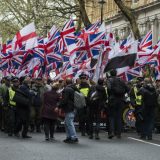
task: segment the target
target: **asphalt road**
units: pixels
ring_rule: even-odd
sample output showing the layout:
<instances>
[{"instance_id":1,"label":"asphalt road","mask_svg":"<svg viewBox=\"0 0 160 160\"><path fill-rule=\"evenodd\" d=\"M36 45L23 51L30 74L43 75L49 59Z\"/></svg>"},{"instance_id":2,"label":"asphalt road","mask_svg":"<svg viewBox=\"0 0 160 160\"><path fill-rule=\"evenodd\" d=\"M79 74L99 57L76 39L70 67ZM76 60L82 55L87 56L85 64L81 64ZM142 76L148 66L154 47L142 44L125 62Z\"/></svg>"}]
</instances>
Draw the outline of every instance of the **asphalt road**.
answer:
<instances>
[{"instance_id":1,"label":"asphalt road","mask_svg":"<svg viewBox=\"0 0 160 160\"><path fill-rule=\"evenodd\" d=\"M46 142L42 133L40 134L34 133L31 135L32 139L25 140L20 138L19 139L14 137L8 137L5 133L0 132L0 160L160 160L160 135L154 135L154 141L143 141L139 140L135 133L131 133L123 134L122 139L115 139L109 140L106 133L100 133L101 139L99 140L91 140L86 137L79 137L79 144L66 144L62 142L65 137L65 133L56 133L55 136L56 140L52 142Z\"/></svg>"}]
</instances>

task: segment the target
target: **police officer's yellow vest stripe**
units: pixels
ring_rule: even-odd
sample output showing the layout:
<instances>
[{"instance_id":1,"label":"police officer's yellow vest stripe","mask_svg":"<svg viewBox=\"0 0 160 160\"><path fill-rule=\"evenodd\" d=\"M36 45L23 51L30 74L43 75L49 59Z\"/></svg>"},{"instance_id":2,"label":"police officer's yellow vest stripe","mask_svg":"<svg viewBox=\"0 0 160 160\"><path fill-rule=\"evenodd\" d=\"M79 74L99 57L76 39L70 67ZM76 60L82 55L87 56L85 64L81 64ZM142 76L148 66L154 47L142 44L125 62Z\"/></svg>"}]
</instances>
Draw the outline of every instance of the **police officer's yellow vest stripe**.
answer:
<instances>
[{"instance_id":1,"label":"police officer's yellow vest stripe","mask_svg":"<svg viewBox=\"0 0 160 160\"><path fill-rule=\"evenodd\" d=\"M88 96L89 88L81 88L80 90L81 94L82 92L84 96L87 97Z\"/></svg>"},{"instance_id":2,"label":"police officer's yellow vest stripe","mask_svg":"<svg viewBox=\"0 0 160 160\"><path fill-rule=\"evenodd\" d=\"M139 95L137 95L138 91L136 87L134 87L134 92L136 100L135 98L135 100L137 105L142 105L142 95L137 96Z\"/></svg>"},{"instance_id":3,"label":"police officer's yellow vest stripe","mask_svg":"<svg viewBox=\"0 0 160 160\"><path fill-rule=\"evenodd\" d=\"M16 106L16 102L13 101L13 99L15 95L15 91L11 88L9 88L9 104L12 106Z\"/></svg>"}]
</instances>

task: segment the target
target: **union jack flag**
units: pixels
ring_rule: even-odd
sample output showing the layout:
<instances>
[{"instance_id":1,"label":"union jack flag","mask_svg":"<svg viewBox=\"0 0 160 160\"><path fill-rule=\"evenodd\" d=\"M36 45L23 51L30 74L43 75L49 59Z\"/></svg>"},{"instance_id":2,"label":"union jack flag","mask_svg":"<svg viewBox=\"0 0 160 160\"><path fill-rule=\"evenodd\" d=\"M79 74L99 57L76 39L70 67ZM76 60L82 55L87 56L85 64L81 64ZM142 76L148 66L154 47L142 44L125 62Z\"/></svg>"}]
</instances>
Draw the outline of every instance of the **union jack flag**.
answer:
<instances>
[{"instance_id":1,"label":"union jack flag","mask_svg":"<svg viewBox=\"0 0 160 160\"><path fill-rule=\"evenodd\" d=\"M153 50L152 49L152 31L149 31L146 35L141 41L139 45L139 51Z\"/></svg>"},{"instance_id":2,"label":"union jack flag","mask_svg":"<svg viewBox=\"0 0 160 160\"><path fill-rule=\"evenodd\" d=\"M46 53L48 54L53 53L57 45L57 43L60 37L60 33L59 29L57 29L54 25L49 32L48 35L48 40L46 44Z\"/></svg>"},{"instance_id":3,"label":"union jack flag","mask_svg":"<svg viewBox=\"0 0 160 160\"><path fill-rule=\"evenodd\" d=\"M85 41L85 45L79 48L79 51L83 51L86 52L87 56L87 58L90 58L98 56L100 51L101 51L102 47L102 44L104 44L105 33L103 32L99 32L101 33L93 34L88 34L88 36Z\"/></svg>"},{"instance_id":4,"label":"union jack flag","mask_svg":"<svg viewBox=\"0 0 160 160\"><path fill-rule=\"evenodd\" d=\"M91 33L89 34L94 33L98 30L97 29L101 26L101 21L99 19L98 21L93 24L92 24L89 26L85 28L83 29L85 30L81 30L87 33Z\"/></svg>"},{"instance_id":5,"label":"union jack flag","mask_svg":"<svg viewBox=\"0 0 160 160\"><path fill-rule=\"evenodd\" d=\"M33 49L32 50L34 59L35 58L39 58L42 64L43 62L44 64L45 56L45 49L44 38L38 38L38 46Z\"/></svg>"},{"instance_id":6,"label":"union jack flag","mask_svg":"<svg viewBox=\"0 0 160 160\"><path fill-rule=\"evenodd\" d=\"M145 65L145 64L150 62L151 61L159 59L158 60L160 59L160 42L158 42L153 48L153 49L148 51L148 50L145 52L138 52L137 56L138 58L136 62L137 63L141 65Z\"/></svg>"},{"instance_id":7,"label":"union jack flag","mask_svg":"<svg viewBox=\"0 0 160 160\"><path fill-rule=\"evenodd\" d=\"M71 77L69 78L73 77L74 71L73 73L73 69L70 63L71 62L65 62L64 61L63 66L61 70L61 75L63 79L65 79L69 77Z\"/></svg>"},{"instance_id":8,"label":"union jack flag","mask_svg":"<svg viewBox=\"0 0 160 160\"><path fill-rule=\"evenodd\" d=\"M0 68L2 71L10 68L10 59L0 59Z\"/></svg>"},{"instance_id":9,"label":"union jack flag","mask_svg":"<svg viewBox=\"0 0 160 160\"><path fill-rule=\"evenodd\" d=\"M47 53L45 59L46 57L46 63L47 65L54 62L61 62L62 60L62 56L60 52L59 51L58 44L54 49L54 51L49 53Z\"/></svg>"},{"instance_id":10,"label":"union jack flag","mask_svg":"<svg viewBox=\"0 0 160 160\"><path fill-rule=\"evenodd\" d=\"M71 53L75 51L77 48L75 35L74 32L75 34L75 29L74 22L71 18L64 26L60 34L61 36L59 43L60 48L60 52L61 51L64 53L65 48L63 47L67 47L66 48L70 55L71 55Z\"/></svg>"},{"instance_id":11,"label":"union jack flag","mask_svg":"<svg viewBox=\"0 0 160 160\"><path fill-rule=\"evenodd\" d=\"M62 57L60 53L59 54L57 53L49 53L51 54L47 54L46 57L46 63L47 65L51 63L57 62L61 62L62 61Z\"/></svg>"},{"instance_id":12,"label":"union jack flag","mask_svg":"<svg viewBox=\"0 0 160 160\"><path fill-rule=\"evenodd\" d=\"M21 65L23 60L24 54L24 52L17 52L16 54L12 56L11 61L11 65L14 69L18 69Z\"/></svg>"},{"instance_id":13,"label":"union jack flag","mask_svg":"<svg viewBox=\"0 0 160 160\"><path fill-rule=\"evenodd\" d=\"M127 81L129 81L137 77L142 77L142 68L139 66L132 68L127 71L126 72L126 77Z\"/></svg>"},{"instance_id":14,"label":"union jack flag","mask_svg":"<svg viewBox=\"0 0 160 160\"><path fill-rule=\"evenodd\" d=\"M60 33L59 29L58 29L53 25L48 34L48 42L54 41L60 37Z\"/></svg>"},{"instance_id":15,"label":"union jack flag","mask_svg":"<svg viewBox=\"0 0 160 160\"><path fill-rule=\"evenodd\" d=\"M53 62L55 63L51 63L46 66L46 71L48 75L49 75L49 74L51 70L55 70L59 69L62 65L62 62Z\"/></svg>"},{"instance_id":16,"label":"union jack flag","mask_svg":"<svg viewBox=\"0 0 160 160\"><path fill-rule=\"evenodd\" d=\"M12 40L9 40L5 43L7 44L3 44L2 49L1 53L2 52L3 53L7 53L12 52Z\"/></svg>"}]
</instances>

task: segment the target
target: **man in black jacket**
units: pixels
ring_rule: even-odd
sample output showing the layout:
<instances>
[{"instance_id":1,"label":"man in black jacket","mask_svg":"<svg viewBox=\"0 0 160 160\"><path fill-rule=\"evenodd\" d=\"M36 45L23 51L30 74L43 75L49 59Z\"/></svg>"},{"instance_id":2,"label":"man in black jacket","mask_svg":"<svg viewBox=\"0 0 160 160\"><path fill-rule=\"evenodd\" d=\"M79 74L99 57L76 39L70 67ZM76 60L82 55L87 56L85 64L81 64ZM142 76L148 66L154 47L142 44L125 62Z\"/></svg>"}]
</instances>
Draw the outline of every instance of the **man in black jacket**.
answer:
<instances>
[{"instance_id":1,"label":"man in black jacket","mask_svg":"<svg viewBox=\"0 0 160 160\"><path fill-rule=\"evenodd\" d=\"M74 143L78 142L78 140L74 124L75 111L74 100L74 93L76 89L76 87L72 84L72 80L71 79L67 79L66 82L66 86L63 91L62 94L62 100L60 106L64 110L65 114L65 123L66 135L66 139L63 141L66 143Z\"/></svg>"},{"instance_id":2,"label":"man in black jacket","mask_svg":"<svg viewBox=\"0 0 160 160\"><path fill-rule=\"evenodd\" d=\"M33 138L27 135L28 131L29 124L30 112L30 103L26 104L25 101L21 103L17 102L17 121L16 125L15 134L18 138L19 137L19 133L23 127L22 134L22 138ZM26 101L27 103L27 99L29 103L31 99L31 95L29 87L29 81L25 80L24 79L23 83L17 91L21 98L22 96Z\"/></svg>"},{"instance_id":3,"label":"man in black jacket","mask_svg":"<svg viewBox=\"0 0 160 160\"><path fill-rule=\"evenodd\" d=\"M98 82L99 83L95 86L91 87L91 89L88 95L89 105L89 138L92 139L93 139L93 125L94 121L96 123L95 130L95 139L99 140L100 139L99 136L100 124L100 120L101 116L100 118L101 110L105 107L106 99L107 101L107 96L106 91L103 85L104 84L104 80L103 79L99 79Z\"/></svg>"},{"instance_id":4,"label":"man in black jacket","mask_svg":"<svg viewBox=\"0 0 160 160\"><path fill-rule=\"evenodd\" d=\"M125 95L129 90L129 89L125 83L125 82L120 79L121 78L116 77L117 73L117 71L115 70L113 70L109 73L111 74L111 78L109 78L107 87L108 91L109 99L108 111L109 117L109 127L108 138L110 139L114 137L115 134L118 137L116 138L121 138L122 120L122 110L125 104Z\"/></svg>"},{"instance_id":5,"label":"man in black jacket","mask_svg":"<svg viewBox=\"0 0 160 160\"><path fill-rule=\"evenodd\" d=\"M148 140L152 140L152 131L154 126L155 110L155 109L157 105L157 95L156 90L151 81L149 78L145 78L143 87L140 90L138 94L142 95L143 105L143 121L142 132L141 139L145 139L147 138Z\"/></svg>"}]
</instances>

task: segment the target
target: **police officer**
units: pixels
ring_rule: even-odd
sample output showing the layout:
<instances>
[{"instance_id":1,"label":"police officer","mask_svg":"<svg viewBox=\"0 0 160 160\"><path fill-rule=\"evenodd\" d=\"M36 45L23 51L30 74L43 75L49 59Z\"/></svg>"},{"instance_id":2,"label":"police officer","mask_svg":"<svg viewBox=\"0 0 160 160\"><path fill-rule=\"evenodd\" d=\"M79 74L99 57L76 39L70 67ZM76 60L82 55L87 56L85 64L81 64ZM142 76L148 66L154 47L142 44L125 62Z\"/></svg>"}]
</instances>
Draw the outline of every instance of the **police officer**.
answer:
<instances>
[{"instance_id":1,"label":"police officer","mask_svg":"<svg viewBox=\"0 0 160 160\"><path fill-rule=\"evenodd\" d=\"M138 96L138 93L141 87L141 81L137 81L136 85L135 83L132 89L131 90L130 94L131 102L132 106L134 106L135 110L136 123L135 124L138 135L140 135L142 130L142 123L143 119L142 110L143 109L142 106L142 95L139 94Z\"/></svg>"},{"instance_id":2,"label":"police officer","mask_svg":"<svg viewBox=\"0 0 160 160\"><path fill-rule=\"evenodd\" d=\"M78 112L79 122L79 126L81 133L82 136L85 136L86 131L89 135L89 129L88 120L87 107L85 108L80 109L76 112ZM78 77L80 78L80 82L79 86L77 86L80 92L83 93L83 94L86 98L86 105L88 102L87 103L87 98L90 88L90 87L87 81L87 75L83 73Z\"/></svg>"},{"instance_id":3,"label":"police officer","mask_svg":"<svg viewBox=\"0 0 160 160\"><path fill-rule=\"evenodd\" d=\"M16 93L16 91L19 87L19 79L17 77L13 77L12 80L12 86L8 88L8 89L7 93L6 98L8 102L8 110L9 118L8 122L9 120L8 125L8 136L12 136L15 132L16 118L16 103L13 98L14 98L14 97Z\"/></svg>"}]
</instances>

